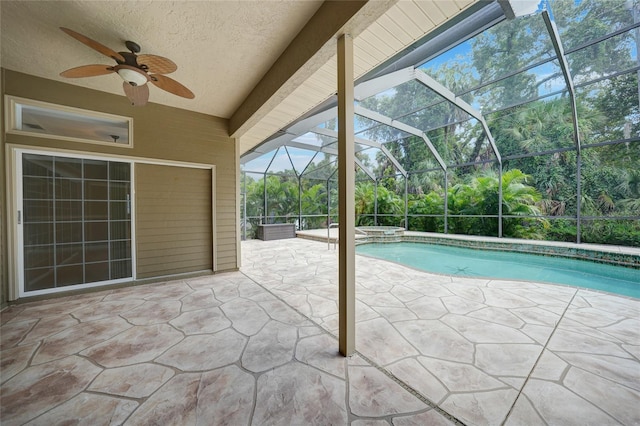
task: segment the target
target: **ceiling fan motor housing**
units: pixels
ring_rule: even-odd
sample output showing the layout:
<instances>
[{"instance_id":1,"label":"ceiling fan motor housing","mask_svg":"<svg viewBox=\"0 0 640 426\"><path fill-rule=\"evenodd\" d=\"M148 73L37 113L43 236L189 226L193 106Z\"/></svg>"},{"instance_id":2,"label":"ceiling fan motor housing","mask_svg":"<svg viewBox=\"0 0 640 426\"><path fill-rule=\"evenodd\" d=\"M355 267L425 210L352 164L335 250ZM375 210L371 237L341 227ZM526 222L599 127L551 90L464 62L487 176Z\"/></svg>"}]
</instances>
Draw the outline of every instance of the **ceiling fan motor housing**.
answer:
<instances>
[{"instance_id":1,"label":"ceiling fan motor housing","mask_svg":"<svg viewBox=\"0 0 640 426\"><path fill-rule=\"evenodd\" d=\"M133 53L139 53L141 50L140 46L136 43L132 41L126 41L125 44L126 48Z\"/></svg>"}]
</instances>

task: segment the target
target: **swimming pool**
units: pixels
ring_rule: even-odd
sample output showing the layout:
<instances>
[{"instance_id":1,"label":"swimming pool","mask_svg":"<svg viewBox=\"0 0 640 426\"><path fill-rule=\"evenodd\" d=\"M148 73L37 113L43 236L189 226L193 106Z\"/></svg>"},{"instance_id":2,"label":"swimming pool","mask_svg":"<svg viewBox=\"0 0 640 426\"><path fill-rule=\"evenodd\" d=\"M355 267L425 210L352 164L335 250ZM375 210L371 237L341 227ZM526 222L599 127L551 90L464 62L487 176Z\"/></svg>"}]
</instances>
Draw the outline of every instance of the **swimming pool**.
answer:
<instances>
[{"instance_id":1,"label":"swimming pool","mask_svg":"<svg viewBox=\"0 0 640 426\"><path fill-rule=\"evenodd\" d=\"M357 253L402 264L429 272L460 276L526 280L568 285L587 288L640 298L640 270L580 260L520 253L504 252L405 242L406 243L378 243L357 245Z\"/></svg>"}]
</instances>

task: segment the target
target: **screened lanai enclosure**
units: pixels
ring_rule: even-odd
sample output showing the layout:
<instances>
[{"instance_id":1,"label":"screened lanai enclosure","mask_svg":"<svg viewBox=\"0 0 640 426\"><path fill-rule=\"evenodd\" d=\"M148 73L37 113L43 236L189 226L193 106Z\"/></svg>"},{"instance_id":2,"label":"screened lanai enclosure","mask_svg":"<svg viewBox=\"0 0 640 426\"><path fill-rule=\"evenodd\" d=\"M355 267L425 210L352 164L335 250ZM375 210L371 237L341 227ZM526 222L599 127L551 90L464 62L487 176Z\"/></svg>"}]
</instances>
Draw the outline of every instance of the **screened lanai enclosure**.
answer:
<instances>
[{"instance_id":1,"label":"screened lanai enclosure","mask_svg":"<svg viewBox=\"0 0 640 426\"><path fill-rule=\"evenodd\" d=\"M529 2L482 2L355 83L356 225L393 225L416 231L635 246L640 247L640 58L640 0L552 0L537 4ZM241 157L243 238L253 238L259 223L295 223L299 230L321 228L337 220L337 111L335 98L327 101Z\"/></svg>"}]
</instances>

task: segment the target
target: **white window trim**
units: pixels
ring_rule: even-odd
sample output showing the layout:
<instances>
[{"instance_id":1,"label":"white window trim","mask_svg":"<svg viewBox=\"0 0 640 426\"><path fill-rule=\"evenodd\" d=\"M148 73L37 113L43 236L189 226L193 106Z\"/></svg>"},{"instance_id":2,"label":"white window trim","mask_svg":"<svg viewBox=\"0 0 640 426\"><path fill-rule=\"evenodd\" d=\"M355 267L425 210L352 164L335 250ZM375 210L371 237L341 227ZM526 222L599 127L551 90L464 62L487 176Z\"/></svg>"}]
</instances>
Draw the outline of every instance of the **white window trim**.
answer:
<instances>
[{"instance_id":1,"label":"white window trim","mask_svg":"<svg viewBox=\"0 0 640 426\"><path fill-rule=\"evenodd\" d=\"M60 140L126 148L133 148L133 118L106 113L65 106L56 104L8 95L5 95L5 130L7 134L12 134L49 139ZM75 114L91 118L110 119L117 121L126 121L128 124L128 143L119 143L80 138L51 134L32 132L20 128L20 113L18 105L26 105L63 112Z\"/></svg>"}]
</instances>

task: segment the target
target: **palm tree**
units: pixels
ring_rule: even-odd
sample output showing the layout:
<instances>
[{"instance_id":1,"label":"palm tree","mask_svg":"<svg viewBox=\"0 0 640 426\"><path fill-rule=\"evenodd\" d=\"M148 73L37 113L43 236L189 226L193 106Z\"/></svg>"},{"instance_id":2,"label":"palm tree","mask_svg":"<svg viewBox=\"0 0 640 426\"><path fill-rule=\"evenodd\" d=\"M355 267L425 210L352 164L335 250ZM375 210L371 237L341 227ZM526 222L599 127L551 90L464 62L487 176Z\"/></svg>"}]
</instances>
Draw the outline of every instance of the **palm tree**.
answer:
<instances>
[{"instance_id":1,"label":"palm tree","mask_svg":"<svg viewBox=\"0 0 640 426\"><path fill-rule=\"evenodd\" d=\"M548 221L540 217L541 213L538 203L542 200L542 196L538 190L532 186L527 184L532 178L516 168L503 173L502 180L502 205L503 215L508 216L520 216L527 217L522 219L512 218L507 218L503 219L503 234L510 237L543 239L544 235L541 231L549 226Z\"/></svg>"},{"instance_id":2,"label":"palm tree","mask_svg":"<svg viewBox=\"0 0 640 426\"><path fill-rule=\"evenodd\" d=\"M376 205L376 190L371 182L357 184L355 190L355 200L356 226L374 225L373 217ZM383 186L378 186L377 191L377 213L381 215L402 215L404 212L404 204L402 199L394 193ZM379 225L393 224L393 220L382 216L379 220Z\"/></svg>"},{"instance_id":3,"label":"palm tree","mask_svg":"<svg viewBox=\"0 0 640 426\"><path fill-rule=\"evenodd\" d=\"M356 226L373 225L373 219L364 215L374 215L375 201L374 188L371 183L367 182L368 183L358 183L355 188L355 204Z\"/></svg>"},{"instance_id":4,"label":"palm tree","mask_svg":"<svg viewBox=\"0 0 640 426\"><path fill-rule=\"evenodd\" d=\"M503 220L503 231L506 236L520 238L543 238L538 225L548 226L547 221L539 217L541 213L536 204L542 199L541 193L527 183L532 178L516 168L503 173L502 180L502 203L503 215L510 216L523 216L523 218L507 218ZM494 171L485 171L480 175L474 176L466 183L460 183L453 186L448 194L450 214L488 216L494 216L498 214L498 179ZM452 232L457 233L484 235L498 235L498 222L492 217L470 217L468 218L454 218L450 221L452 225Z\"/></svg>"},{"instance_id":5,"label":"palm tree","mask_svg":"<svg viewBox=\"0 0 640 426\"><path fill-rule=\"evenodd\" d=\"M317 184L303 190L301 196L301 215L323 215L327 213L327 189L325 184ZM326 224L326 218L315 217L303 218L303 224L301 224L302 229L314 229Z\"/></svg>"},{"instance_id":6,"label":"palm tree","mask_svg":"<svg viewBox=\"0 0 640 426\"><path fill-rule=\"evenodd\" d=\"M298 189L297 180L295 183L291 177L276 175L267 176L266 184L267 208L266 216L268 221L274 223L282 220L282 217L288 218L293 215L296 215L299 209L298 202Z\"/></svg>"}]
</instances>

